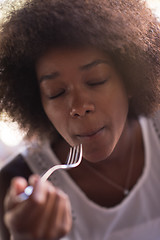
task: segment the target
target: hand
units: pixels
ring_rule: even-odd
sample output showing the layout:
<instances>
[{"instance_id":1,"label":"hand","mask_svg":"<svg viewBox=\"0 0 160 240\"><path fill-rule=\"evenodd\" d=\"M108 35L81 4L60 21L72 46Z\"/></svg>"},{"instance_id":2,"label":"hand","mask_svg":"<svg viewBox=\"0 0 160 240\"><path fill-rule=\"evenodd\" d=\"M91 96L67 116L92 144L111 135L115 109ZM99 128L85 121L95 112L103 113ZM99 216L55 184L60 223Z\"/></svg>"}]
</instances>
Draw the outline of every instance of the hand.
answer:
<instances>
[{"instance_id":1,"label":"hand","mask_svg":"<svg viewBox=\"0 0 160 240\"><path fill-rule=\"evenodd\" d=\"M23 192L27 184L26 179L18 177L13 179L11 184L10 189L5 199L5 222L11 233L14 239L52 239L52 240L57 239L65 235L70 231L72 223L71 211L70 204L68 197L60 190L56 188L48 181L43 184L38 176L32 175L29 182L34 188L32 195L26 200L21 202L18 199L18 195Z\"/></svg>"}]
</instances>

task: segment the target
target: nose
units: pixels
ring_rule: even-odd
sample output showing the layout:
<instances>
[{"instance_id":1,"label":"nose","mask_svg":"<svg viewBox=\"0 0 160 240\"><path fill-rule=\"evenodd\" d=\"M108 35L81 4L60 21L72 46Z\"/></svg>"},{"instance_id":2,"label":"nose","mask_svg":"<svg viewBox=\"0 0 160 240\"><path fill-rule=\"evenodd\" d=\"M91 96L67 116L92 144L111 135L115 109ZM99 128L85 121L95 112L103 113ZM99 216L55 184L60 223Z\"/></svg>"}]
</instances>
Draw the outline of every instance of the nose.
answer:
<instances>
[{"instance_id":1,"label":"nose","mask_svg":"<svg viewBox=\"0 0 160 240\"><path fill-rule=\"evenodd\" d=\"M89 100L89 99L84 98L84 96L78 97L77 95L73 100L73 101L70 112L70 116L76 118L76 117L78 118L83 117L89 114L94 112L95 110L95 106L92 101L91 103Z\"/></svg>"}]
</instances>

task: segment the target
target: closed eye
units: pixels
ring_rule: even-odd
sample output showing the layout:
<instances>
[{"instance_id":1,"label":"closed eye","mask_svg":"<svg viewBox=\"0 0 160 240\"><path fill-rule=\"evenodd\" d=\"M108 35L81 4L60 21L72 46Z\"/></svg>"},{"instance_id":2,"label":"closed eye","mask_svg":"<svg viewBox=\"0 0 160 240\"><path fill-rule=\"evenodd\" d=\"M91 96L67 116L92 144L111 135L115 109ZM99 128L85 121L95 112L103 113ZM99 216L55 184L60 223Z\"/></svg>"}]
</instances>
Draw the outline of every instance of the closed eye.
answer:
<instances>
[{"instance_id":1,"label":"closed eye","mask_svg":"<svg viewBox=\"0 0 160 240\"><path fill-rule=\"evenodd\" d=\"M55 99L59 97L65 93L65 90L63 90L59 92L50 96L47 97L51 100L54 99Z\"/></svg>"},{"instance_id":2,"label":"closed eye","mask_svg":"<svg viewBox=\"0 0 160 240\"><path fill-rule=\"evenodd\" d=\"M101 81L99 80L92 81L88 82L89 87L90 86L94 86L101 85L107 82L109 78L106 79Z\"/></svg>"}]
</instances>

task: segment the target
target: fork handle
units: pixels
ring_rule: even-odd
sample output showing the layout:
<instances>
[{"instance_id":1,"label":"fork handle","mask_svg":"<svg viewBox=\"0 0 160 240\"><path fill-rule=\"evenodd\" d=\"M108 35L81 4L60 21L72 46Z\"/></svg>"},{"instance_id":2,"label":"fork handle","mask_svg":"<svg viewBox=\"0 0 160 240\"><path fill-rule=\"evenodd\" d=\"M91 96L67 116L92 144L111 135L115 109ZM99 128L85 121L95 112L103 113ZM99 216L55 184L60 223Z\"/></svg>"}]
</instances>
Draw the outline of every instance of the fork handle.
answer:
<instances>
[{"instance_id":1,"label":"fork handle","mask_svg":"<svg viewBox=\"0 0 160 240\"><path fill-rule=\"evenodd\" d=\"M18 195L18 200L22 201L27 200L32 193L33 191L33 186L29 186L25 188L24 192Z\"/></svg>"},{"instance_id":2,"label":"fork handle","mask_svg":"<svg viewBox=\"0 0 160 240\"><path fill-rule=\"evenodd\" d=\"M44 182L57 170L62 169L67 169L68 167L68 166L64 164L62 165L61 163L60 165L56 165L52 167L45 173L41 176L41 181Z\"/></svg>"},{"instance_id":3,"label":"fork handle","mask_svg":"<svg viewBox=\"0 0 160 240\"><path fill-rule=\"evenodd\" d=\"M54 166L48 170L45 174L41 176L41 181L44 182L46 181L51 174L55 171L59 169L65 169L68 167L65 165L58 165ZM24 192L18 195L18 200L21 201L27 200L32 193L33 191L33 186L27 186L24 191Z\"/></svg>"}]
</instances>

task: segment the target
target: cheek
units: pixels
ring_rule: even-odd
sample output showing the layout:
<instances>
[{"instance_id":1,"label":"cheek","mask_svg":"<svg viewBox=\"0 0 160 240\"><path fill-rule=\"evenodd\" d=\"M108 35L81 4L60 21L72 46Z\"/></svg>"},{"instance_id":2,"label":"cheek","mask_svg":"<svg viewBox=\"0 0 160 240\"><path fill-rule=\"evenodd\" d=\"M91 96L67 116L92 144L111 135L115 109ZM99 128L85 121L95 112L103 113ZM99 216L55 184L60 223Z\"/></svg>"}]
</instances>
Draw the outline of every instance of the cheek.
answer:
<instances>
[{"instance_id":1,"label":"cheek","mask_svg":"<svg viewBox=\"0 0 160 240\"><path fill-rule=\"evenodd\" d=\"M129 104L129 100L126 92L124 88L119 83L118 85L114 86L108 95L109 97L107 102L105 106L104 107L104 111L107 117L107 113L108 114L108 118L110 122L114 137L115 141L114 142L115 145L119 138L122 133L128 114Z\"/></svg>"},{"instance_id":2,"label":"cheek","mask_svg":"<svg viewBox=\"0 0 160 240\"><path fill-rule=\"evenodd\" d=\"M52 103L43 103L43 107L46 114L48 118L54 127L58 132L70 145L74 145L74 144L72 140L69 135L68 131L69 127L68 126L67 116L67 112L65 111L66 107L63 107L64 105L65 104L61 105L61 108L57 107L59 108L55 107Z\"/></svg>"},{"instance_id":3,"label":"cheek","mask_svg":"<svg viewBox=\"0 0 160 240\"><path fill-rule=\"evenodd\" d=\"M122 117L122 119L127 117L128 113L129 105L129 101L128 97L125 92L122 91L122 93L121 91L117 99L117 113L120 118Z\"/></svg>"},{"instance_id":4,"label":"cheek","mask_svg":"<svg viewBox=\"0 0 160 240\"><path fill-rule=\"evenodd\" d=\"M116 99L114 100L114 104L112 112L113 122L115 130L115 135L117 140L118 140L122 133L127 119L128 114L128 110L129 106L127 94L126 96L123 91L118 94Z\"/></svg>"},{"instance_id":5,"label":"cheek","mask_svg":"<svg viewBox=\"0 0 160 240\"><path fill-rule=\"evenodd\" d=\"M110 84L110 88L104 89L103 95L102 93L101 96L98 96L98 106L101 106L102 109L104 114L108 117L110 118L117 123L119 122L123 122L126 118L128 114L129 100L126 92L124 88L120 83L116 84Z\"/></svg>"},{"instance_id":6,"label":"cheek","mask_svg":"<svg viewBox=\"0 0 160 240\"><path fill-rule=\"evenodd\" d=\"M63 106L61 106L61 109L57 108L52 102L53 101L42 101L43 106L45 113L52 124L57 130L59 132L60 128L61 130L62 128L65 124L66 120L65 119L65 114L63 114L63 117L61 113L63 109L62 110Z\"/></svg>"}]
</instances>

